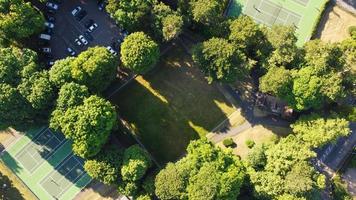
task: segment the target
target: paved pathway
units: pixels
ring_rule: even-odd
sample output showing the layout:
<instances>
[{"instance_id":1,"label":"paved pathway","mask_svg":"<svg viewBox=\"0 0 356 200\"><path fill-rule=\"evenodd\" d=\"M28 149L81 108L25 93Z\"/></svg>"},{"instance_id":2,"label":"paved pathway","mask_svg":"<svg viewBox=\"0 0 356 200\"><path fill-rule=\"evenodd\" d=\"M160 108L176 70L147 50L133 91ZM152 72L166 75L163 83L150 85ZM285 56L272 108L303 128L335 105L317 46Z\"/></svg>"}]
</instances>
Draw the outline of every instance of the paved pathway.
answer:
<instances>
[{"instance_id":1,"label":"paved pathway","mask_svg":"<svg viewBox=\"0 0 356 200\"><path fill-rule=\"evenodd\" d=\"M333 0L333 2L334 2L341 7L346 10L356 15L356 0Z\"/></svg>"}]
</instances>

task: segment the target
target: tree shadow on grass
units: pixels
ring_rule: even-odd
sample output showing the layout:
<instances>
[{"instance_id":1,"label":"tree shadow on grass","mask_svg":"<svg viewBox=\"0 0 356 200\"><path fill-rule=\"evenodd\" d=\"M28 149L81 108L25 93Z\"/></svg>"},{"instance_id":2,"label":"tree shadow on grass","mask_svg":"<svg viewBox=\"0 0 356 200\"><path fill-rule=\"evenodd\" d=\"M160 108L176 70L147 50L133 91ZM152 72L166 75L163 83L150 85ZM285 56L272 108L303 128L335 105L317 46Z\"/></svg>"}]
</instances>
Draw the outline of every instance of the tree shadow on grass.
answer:
<instances>
[{"instance_id":1,"label":"tree shadow on grass","mask_svg":"<svg viewBox=\"0 0 356 200\"><path fill-rule=\"evenodd\" d=\"M217 125L226 118L226 114L221 109L232 111L233 109L216 88L208 84L198 69L192 66L190 56L179 47L170 50L162 59L154 71L139 77L126 87L111 98L111 101L118 106L119 114L125 121L129 123L134 130L137 136L145 146L161 164L175 160L183 154L190 140L196 139L203 137Z\"/></svg>"},{"instance_id":2,"label":"tree shadow on grass","mask_svg":"<svg viewBox=\"0 0 356 200\"><path fill-rule=\"evenodd\" d=\"M0 199L13 199L20 200L24 199L24 198L20 192L13 184L11 180L6 176L0 172Z\"/></svg>"}]
</instances>

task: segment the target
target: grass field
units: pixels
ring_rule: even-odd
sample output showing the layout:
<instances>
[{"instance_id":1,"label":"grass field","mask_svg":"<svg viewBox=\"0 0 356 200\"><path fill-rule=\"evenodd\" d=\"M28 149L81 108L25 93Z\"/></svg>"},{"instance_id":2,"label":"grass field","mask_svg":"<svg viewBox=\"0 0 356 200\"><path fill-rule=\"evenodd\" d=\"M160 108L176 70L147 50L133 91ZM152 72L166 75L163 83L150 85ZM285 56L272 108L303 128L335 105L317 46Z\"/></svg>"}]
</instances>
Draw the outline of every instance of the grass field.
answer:
<instances>
[{"instance_id":1,"label":"grass field","mask_svg":"<svg viewBox=\"0 0 356 200\"><path fill-rule=\"evenodd\" d=\"M298 38L297 45L302 46L305 42L309 40L312 35L317 22L325 4L328 0L233 0L228 9L228 16L238 16L242 13L250 16L260 23L270 26L274 24L280 24L291 25L296 26L296 34Z\"/></svg>"},{"instance_id":2,"label":"grass field","mask_svg":"<svg viewBox=\"0 0 356 200\"><path fill-rule=\"evenodd\" d=\"M149 74L137 77L135 81L131 83L125 88L112 97L112 102L118 106L119 110L119 115L134 128L137 136L160 163L164 163L168 161L173 161L183 154L186 147L190 140L205 136L206 134L235 110L225 99L221 93L213 85L208 85L198 68L192 66L192 61L190 55L186 54L181 47L177 46L167 52L155 70Z\"/></svg>"},{"instance_id":3,"label":"grass field","mask_svg":"<svg viewBox=\"0 0 356 200\"><path fill-rule=\"evenodd\" d=\"M251 140L255 142L255 145L258 145L264 143L272 142L276 140L280 137L282 137L288 135L291 131L291 130L287 128L273 127L265 127L261 125L257 125L240 133L232 138L234 141L236 145L233 149L234 154L238 155L243 159L245 159L251 150L247 146L245 142L247 141L245 140ZM223 148L225 148L221 141L217 145Z\"/></svg>"}]
</instances>

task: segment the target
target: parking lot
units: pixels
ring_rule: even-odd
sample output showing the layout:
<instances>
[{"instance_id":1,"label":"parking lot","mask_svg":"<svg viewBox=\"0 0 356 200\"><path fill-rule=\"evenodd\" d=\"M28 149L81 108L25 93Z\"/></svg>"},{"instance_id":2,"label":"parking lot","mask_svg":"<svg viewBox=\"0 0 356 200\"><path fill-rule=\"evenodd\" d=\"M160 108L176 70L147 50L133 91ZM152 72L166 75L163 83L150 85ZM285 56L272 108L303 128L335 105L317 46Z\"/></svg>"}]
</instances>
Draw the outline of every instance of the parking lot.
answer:
<instances>
[{"instance_id":1,"label":"parking lot","mask_svg":"<svg viewBox=\"0 0 356 200\"><path fill-rule=\"evenodd\" d=\"M50 16L54 16L55 20L53 21L54 26L50 41L47 45L51 48L51 54L48 58L55 60L65 58L71 54L67 51L68 47L74 50L76 55L90 47L97 46L112 46L115 51L119 51L119 45L117 41L120 37L122 40L123 36L122 31L118 28L114 22L104 10L100 11L96 0L71 0L69 1L63 1L59 4L59 8L54 14L46 13L46 17ZM82 41L80 46L75 41L82 34L89 44L85 45ZM78 5L82 8L79 13L83 18L79 20L78 14L73 16L72 12ZM91 33L88 33L88 24L93 24L94 22L98 25ZM45 43L42 47L46 47Z\"/></svg>"}]
</instances>

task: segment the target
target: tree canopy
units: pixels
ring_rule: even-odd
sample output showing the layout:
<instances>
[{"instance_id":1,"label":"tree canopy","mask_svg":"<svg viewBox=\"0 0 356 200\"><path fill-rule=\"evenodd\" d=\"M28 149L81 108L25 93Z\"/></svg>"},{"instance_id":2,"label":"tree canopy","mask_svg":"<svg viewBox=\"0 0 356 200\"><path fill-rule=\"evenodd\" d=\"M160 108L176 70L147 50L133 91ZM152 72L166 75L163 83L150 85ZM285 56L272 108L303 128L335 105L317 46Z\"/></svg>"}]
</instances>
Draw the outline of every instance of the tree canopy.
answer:
<instances>
[{"instance_id":1,"label":"tree canopy","mask_svg":"<svg viewBox=\"0 0 356 200\"><path fill-rule=\"evenodd\" d=\"M240 188L245 177L245 172L241 161L230 152L226 152L217 147L205 140L197 140L190 143L187 149L187 155L183 158L175 163L169 163L156 177L155 185L156 189L156 195L161 199L232 199L230 200L236 199L239 194Z\"/></svg>"},{"instance_id":2,"label":"tree canopy","mask_svg":"<svg viewBox=\"0 0 356 200\"><path fill-rule=\"evenodd\" d=\"M14 47L7 48L0 48L0 83L5 83L9 84L13 86L17 86L20 82L22 77L26 77L30 74L32 74L28 72L30 71L34 72L30 69L38 69L37 60L37 54L33 51L29 49L21 49Z\"/></svg>"},{"instance_id":3,"label":"tree canopy","mask_svg":"<svg viewBox=\"0 0 356 200\"><path fill-rule=\"evenodd\" d=\"M153 0L109 0L106 9L110 14L116 21L117 23L125 29L131 32L139 30L141 30L141 27L145 25L145 21L147 22L146 18L148 17L149 13L150 10L154 2Z\"/></svg>"},{"instance_id":4,"label":"tree canopy","mask_svg":"<svg viewBox=\"0 0 356 200\"><path fill-rule=\"evenodd\" d=\"M234 45L230 43L226 40L222 38L213 38L195 46L193 50L193 59L198 65L202 70L206 76L209 83L214 81L229 82L235 81L238 77L242 78L247 73L246 64L246 59L244 55L240 50L236 49Z\"/></svg>"},{"instance_id":5,"label":"tree canopy","mask_svg":"<svg viewBox=\"0 0 356 200\"><path fill-rule=\"evenodd\" d=\"M133 145L125 150L123 158L123 164L121 170L122 179L125 181L129 181L132 182L136 181L140 179L145 175L147 170L152 164L150 159L147 153L141 148L137 145Z\"/></svg>"},{"instance_id":6,"label":"tree canopy","mask_svg":"<svg viewBox=\"0 0 356 200\"><path fill-rule=\"evenodd\" d=\"M149 36L142 32L135 32L126 37L124 41L121 46L121 60L124 66L125 67L130 69L136 73L143 73L149 71L158 61L160 53L157 43L152 40Z\"/></svg>"},{"instance_id":7,"label":"tree canopy","mask_svg":"<svg viewBox=\"0 0 356 200\"><path fill-rule=\"evenodd\" d=\"M92 178L94 178L104 183L105 184L112 184L117 183L120 173L119 169L120 169L122 162L122 151L120 150L116 147L112 145L107 146L109 147L104 147L99 153L92 158L89 159L85 161L84 168Z\"/></svg>"},{"instance_id":8,"label":"tree canopy","mask_svg":"<svg viewBox=\"0 0 356 200\"><path fill-rule=\"evenodd\" d=\"M52 117L50 127L62 131L66 138L73 140L73 152L77 155L84 158L89 158L95 156L101 149L101 148L106 142L112 130L116 125L117 121L117 115L114 107L107 101L97 96L93 95L84 100L82 105L67 109L64 113L57 110L52 113Z\"/></svg>"},{"instance_id":9,"label":"tree canopy","mask_svg":"<svg viewBox=\"0 0 356 200\"><path fill-rule=\"evenodd\" d=\"M89 92L87 87L86 86L77 84L78 83L70 82L72 83L67 83L62 86L59 91L57 100L56 105L57 109L63 110L64 111L70 108L81 105L83 102L85 98L89 97Z\"/></svg>"},{"instance_id":10,"label":"tree canopy","mask_svg":"<svg viewBox=\"0 0 356 200\"><path fill-rule=\"evenodd\" d=\"M174 11L168 6L161 2L159 3L154 5L152 12L152 18L154 30L156 37L160 39L158 40L169 41L176 38L177 38L182 31L183 25L183 18L175 11Z\"/></svg>"},{"instance_id":11,"label":"tree canopy","mask_svg":"<svg viewBox=\"0 0 356 200\"><path fill-rule=\"evenodd\" d=\"M44 24L45 20L42 14L37 10L33 8L29 2L25 2L22 0L5 0L0 2L0 39L5 40L20 39L28 37L33 34L40 32L44 28Z\"/></svg>"},{"instance_id":12,"label":"tree canopy","mask_svg":"<svg viewBox=\"0 0 356 200\"><path fill-rule=\"evenodd\" d=\"M26 99L22 97L22 96L17 89L9 85L4 83L0 83L0 114L1 112L0 119L0 130L7 128L10 126L16 126L26 124L32 117L31 113L32 115L33 110L31 106L27 101Z\"/></svg>"},{"instance_id":13,"label":"tree canopy","mask_svg":"<svg viewBox=\"0 0 356 200\"><path fill-rule=\"evenodd\" d=\"M30 103L34 109L43 110L48 108L53 105L54 99L56 95L52 84L49 79L49 75L47 71L40 71L42 72L37 72L33 73L30 77L22 79L22 81L18 87L19 90L22 96L24 96Z\"/></svg>"},{"instance_id":14,"label":"tree canopy","mask_svg":"<svg viewBox=\"0 0 356 200\"><path fill-rule=\"evenodd\" d=\"M84 51L75 58L71 57L62 60L56 61L50 71L50 79L56 86L60 88L64 83L73 81L80 84L87 86L90 91L97 92L101 92L108 87L111 82L115 79L117 72L118 63L118 59L109 52L106 48L102 47L92 47Z\"/></svg>"}]
</instances>

